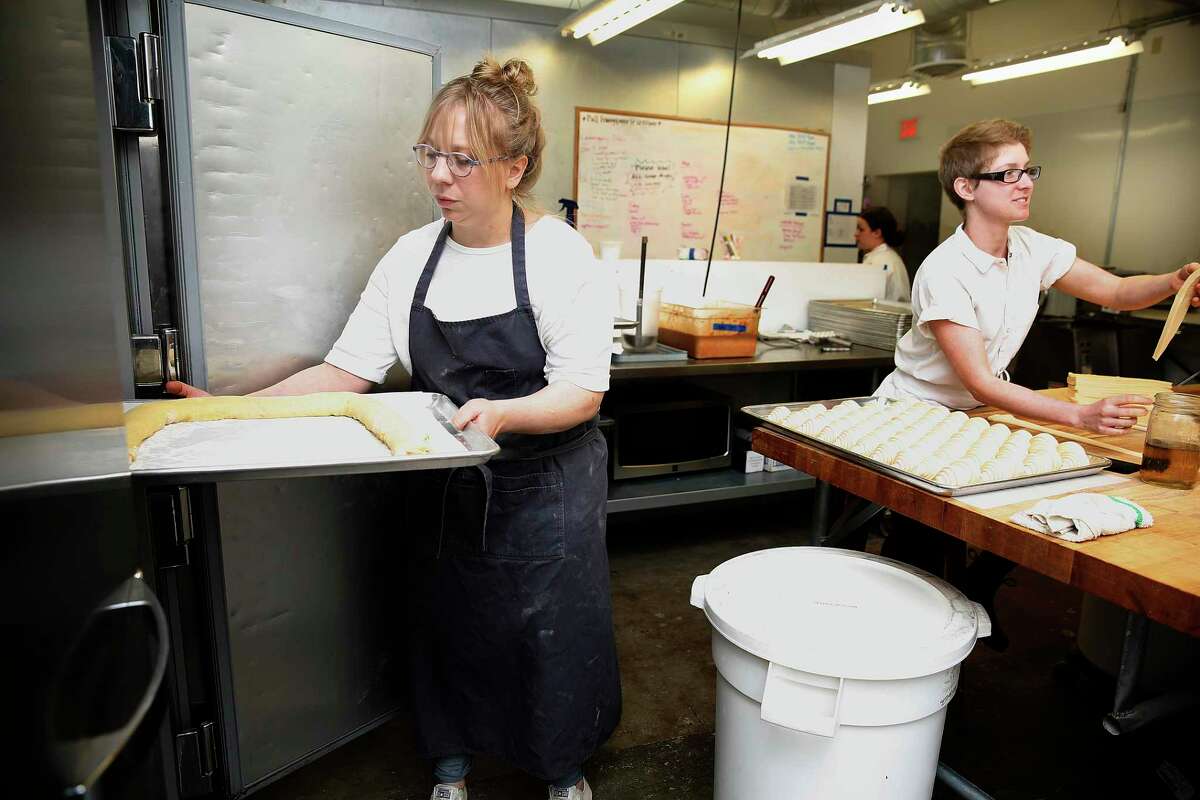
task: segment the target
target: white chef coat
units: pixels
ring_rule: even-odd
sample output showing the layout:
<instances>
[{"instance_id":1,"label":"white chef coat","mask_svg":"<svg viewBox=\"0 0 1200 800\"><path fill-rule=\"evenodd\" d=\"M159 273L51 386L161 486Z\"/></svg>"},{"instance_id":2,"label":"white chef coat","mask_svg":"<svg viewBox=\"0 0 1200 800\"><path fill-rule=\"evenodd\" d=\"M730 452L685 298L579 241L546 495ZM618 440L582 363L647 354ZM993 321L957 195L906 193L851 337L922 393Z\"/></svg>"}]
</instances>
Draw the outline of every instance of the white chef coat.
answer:
<instances>
[{"instance_id":1,"label":"white chef coat","mask_svg":"<svg viewBox=\"0 0 1200 800\"><path fill-rule=\"evenodd\" d=\"M1009 227L1008 258L997 258L976 247L961 225L927 257L916 274L912 297L913 326L898 343L895 352L895 370L886 377L875 395L893 398L912 396L963 410L981 405L963 385L929 328L929 322L945 319L980 331L992 375L1002 375L1022 344L1036 316L1039 292L1050 287L1069 271L1076 259L1075 245L1021 226Z\"/></svg>"},{"instance_id":2,"label":"white chef coat","mask_svg":"<svg viewBox=\"0 0 1200 800\"><path fill-rule=\"evenodd\" d=\"M537 330L547 355L544 373L547 382L568 381L583 389L598 392L608 390L612 340L612 307L615 279L610 268L597 261L586 239L561 219L546 215L527 228L525 240L527 284ZM403 235L378 263L342 333L324 361L378 384L398 358L409 375L413 371L408 339L410 310L417 282L444 222L439 220ZM510 243L484 248L463 247L450 237L429 286L425 305L441 321L462 321L503 314L516 308Z\"/></svg>"},{"instance_id":3,"label":"white chef coat","mask_svg":"<svg viewBox=\"0 0 1200 800\"><path fill-rule=\"evenodd\" d=\"M899 302L908 302L911 296L910 280L904 262L899 254L886 243L882 243L864 255L861 263L884 267L887 275L887 279L884 299Z\"/></svg>"}]
</instances>

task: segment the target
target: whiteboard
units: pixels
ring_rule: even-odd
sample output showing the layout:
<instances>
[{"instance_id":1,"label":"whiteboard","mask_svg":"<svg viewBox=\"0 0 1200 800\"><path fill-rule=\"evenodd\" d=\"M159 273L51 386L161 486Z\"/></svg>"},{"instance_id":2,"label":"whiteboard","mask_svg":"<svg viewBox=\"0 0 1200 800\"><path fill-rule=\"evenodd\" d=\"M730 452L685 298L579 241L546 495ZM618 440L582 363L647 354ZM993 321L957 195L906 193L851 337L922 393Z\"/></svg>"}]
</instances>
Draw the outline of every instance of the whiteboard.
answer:
<instances>
[{"instance_id":1,"label":"whiteboard","mask_svg":"<svg viewBox=\"0 0 1200 800\"><path fill-rule=\"evenodd\" d=\"M622 256L639 254L641 235L649 236L648 258L675 258L680 247L709 247L713 232L726 132L725 123L576 107L575 196L580 206L578 228L594 247L605 241L622 241ZM787 128L736 124L731 127L718 233L740 236L739 254L745 260L821 261L830 137L827 133ZM719 237L714 259L723 256Z\"/></svg>"}]
</instances>

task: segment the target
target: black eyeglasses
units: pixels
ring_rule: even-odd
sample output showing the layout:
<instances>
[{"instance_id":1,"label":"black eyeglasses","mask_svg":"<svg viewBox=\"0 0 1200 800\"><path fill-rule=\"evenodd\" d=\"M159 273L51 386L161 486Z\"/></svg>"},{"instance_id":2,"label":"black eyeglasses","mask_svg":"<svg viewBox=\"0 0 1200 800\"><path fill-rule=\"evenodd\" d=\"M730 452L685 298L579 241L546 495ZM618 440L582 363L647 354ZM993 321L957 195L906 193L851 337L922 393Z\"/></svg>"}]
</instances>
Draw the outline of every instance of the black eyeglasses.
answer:
<instances>
[{"instance_id":1,"label":"black eyeglasses","mask_svg":"<svg viewBox=\"0 0 1200 800\"><path fill-rule=\"evenodd\" d=\"M1042 168L1039 166L1033 166L1023 169L1014 168L1001 171L973 174L970 178L1003 182L1009 184L1018 182L1022 176L1027 174L1032 181L1037 181L1040 176Z\"/></svg>"},{"instance_id":2,"label":"black eyeglasses","mask_svg":"<svg viewBox=\"0 0 1200 800\"><path fill-rule=\"evenodd\" d=\"M450 171L455 177L465 178L470 175L474 167L489 163L511 159L513 156L499 156L481 161L461 152L441 152L426 144L417 144L412 147L418 164L428 170L433 170L436 166L439 158L445 158Z\"/></svg>"}]
</instances>

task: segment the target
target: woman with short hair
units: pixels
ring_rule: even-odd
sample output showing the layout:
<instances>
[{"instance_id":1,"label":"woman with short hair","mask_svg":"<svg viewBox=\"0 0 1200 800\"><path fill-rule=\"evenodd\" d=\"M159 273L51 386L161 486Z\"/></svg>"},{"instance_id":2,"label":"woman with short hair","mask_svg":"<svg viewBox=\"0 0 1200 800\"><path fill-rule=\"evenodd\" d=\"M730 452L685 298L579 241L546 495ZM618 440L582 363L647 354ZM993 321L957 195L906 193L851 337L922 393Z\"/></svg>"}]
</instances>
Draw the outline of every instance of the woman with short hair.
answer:
<instances>
[{"instance_id":1,"label":"woman with short hair","mask_svg":"<svg viewBox=\"0 0 1200 800\"><path fill-rule=\"evenodd\" d=\"M1007 366L1023 344L1037 314L1039 292L1053 288L1104 307L1126 310L1145 308L1176 293L1199 264L1193 262L1163 274L1118 277L1078 257L1075 245L1020 224L1029 218L1032 194L1043 169L1031 163L1032 136L1028 127L1006 119L989 119L965 126L940 148L939 178L947 197L961 211L964 222L923 261L914 281L912 326L896 345L895 367L875 393L890 398L913 397L961 410L990 405L1017 414L1107 435L1126 433L1154 400L1144 396L1120 395L1081 405L1049 397L1009 381ZM939 571L942 534L897 514L883 554ZM1006 641L991 605L996 591L1014 564L985 551L968 569L965 588L969 597L984 603L994 623L989 643L1002 649ZM1200 306L1199 287L1190 299L1192 307Z\"/></svg>"}]
</instances>

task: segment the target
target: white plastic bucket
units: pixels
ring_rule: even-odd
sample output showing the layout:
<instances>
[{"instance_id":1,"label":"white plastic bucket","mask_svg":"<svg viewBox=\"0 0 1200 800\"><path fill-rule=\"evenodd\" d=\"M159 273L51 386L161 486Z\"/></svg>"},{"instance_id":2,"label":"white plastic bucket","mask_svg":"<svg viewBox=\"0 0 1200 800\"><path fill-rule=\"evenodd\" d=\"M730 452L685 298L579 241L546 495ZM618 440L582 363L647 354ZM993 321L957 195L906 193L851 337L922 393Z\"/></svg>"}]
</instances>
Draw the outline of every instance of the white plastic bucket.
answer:
<instances>
[{"instance_id":1,"label":"white plastic bucket","mask_svg":"<svg viewBox=\"0 0 1200 800\"><path fill-rule=\"evenodd\" d=\"M695 579L690 602L705 613L713 627L712 648L717 670L715 800L760 797L820 800L886 798L890 800L928 799L932 794L946 709L957 688L959 666L979 638L991 632L986 612L944 581L904 564L863 553L826 548L795 547L760 551L740 556Z\"/></svg>"}]
</instances>

